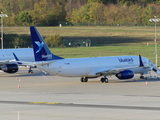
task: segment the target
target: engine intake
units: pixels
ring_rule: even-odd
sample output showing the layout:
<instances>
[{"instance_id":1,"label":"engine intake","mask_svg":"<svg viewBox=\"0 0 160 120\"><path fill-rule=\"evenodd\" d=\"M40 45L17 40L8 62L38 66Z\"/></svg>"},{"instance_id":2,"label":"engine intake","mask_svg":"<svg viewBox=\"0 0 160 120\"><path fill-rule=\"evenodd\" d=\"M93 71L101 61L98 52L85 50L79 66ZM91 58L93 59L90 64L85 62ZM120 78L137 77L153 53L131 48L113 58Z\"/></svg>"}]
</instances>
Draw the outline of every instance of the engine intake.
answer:
<instances>
[{"instance_id":1,"label":"engine intake","mask_svg":"<svg viewBox=\"0 0 160 120\"><path fill-rule=\"evenodd\" d=\"M6 64L0 69L7 73L16 73L18 70L18 65L13 63L14 64Z\"/></svg>"},{"instance_id":2,"label":"engine intake","mask_svg":"<svg viewBox=\"0 0 160 120\"><path fill-rule=\"evenodd\" d=\"M116 74L115 76L119 79L121 80L124 79L129 79L134 77L134 75L133 71L129 70L123 70L125 71L121 71L121 72Z\"/></svg>"}]
</instances>

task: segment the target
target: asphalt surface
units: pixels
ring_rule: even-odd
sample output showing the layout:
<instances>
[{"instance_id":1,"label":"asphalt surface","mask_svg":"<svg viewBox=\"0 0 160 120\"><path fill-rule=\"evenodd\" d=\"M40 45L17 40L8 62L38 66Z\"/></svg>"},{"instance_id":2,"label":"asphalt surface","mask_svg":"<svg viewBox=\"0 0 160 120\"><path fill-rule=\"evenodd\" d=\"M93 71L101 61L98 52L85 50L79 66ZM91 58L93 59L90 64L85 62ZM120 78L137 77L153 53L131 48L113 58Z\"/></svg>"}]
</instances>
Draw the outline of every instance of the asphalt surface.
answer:
<instances>
[{"instance_id":1,"label":"asphalt surface","mask_svg":"<svg viewBox=\"0 0 160 120\"><path fill-rule=\"evenodd\" d=\"M93 79L89 79L89 82L85 83L81 83L79 78L68 78L55 76L42 73L40 70L34 69L34 74L28 74L26 69L21 69L17 74L7 74L3 72L0 72L0 120L59 120L145 120L160 120L160 79L155 79L139 80L139 76L135 76L135 78L129 80L119 81L115 76L108 77L110 83L101 83L98 78ZM153 72L151 75L156 76Z\"/></svg>"}]
</instances>

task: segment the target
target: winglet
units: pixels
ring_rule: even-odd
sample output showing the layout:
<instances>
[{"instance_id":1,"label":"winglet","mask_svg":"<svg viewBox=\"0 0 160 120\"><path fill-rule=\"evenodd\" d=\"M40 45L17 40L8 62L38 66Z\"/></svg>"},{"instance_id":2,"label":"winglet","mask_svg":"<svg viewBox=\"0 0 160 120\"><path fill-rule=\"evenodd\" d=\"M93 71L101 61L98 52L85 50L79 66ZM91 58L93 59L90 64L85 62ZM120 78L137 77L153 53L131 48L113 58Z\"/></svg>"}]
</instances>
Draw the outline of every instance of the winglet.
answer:
<instances>
[{"instance_id":1,"label":"winglet","mask_svg":"<svg viewBox=\"0 0 160 120\"><path fill-rule=\"evenodd\" d=\"M35 59L35 61L48 61L53 60L64 59L61 57L57 56L53 54L52 53L49 49L47 45L43 39L43 38L40 34L35 26L31 26L30 29L31 36L33 48Z\"/></svg>"},{"instance_id":2,"label":"winglet","mask_svg":"<svg viewBox=\"0 0 160 120\"><path fill-rule=\"evenodd\" d=\"M16 53L13 53L14 57L16 61L19 61L18 57L14 54ZM21 65L23 63L20 62L16 62Z\"/></svg>"},{"instance_id":3,"label":"winglet","mask_svg":"<svg viewBox=\"0 0 160 120\"><path fill-rule=\"evenodd\" d=\"M15 57L16 61L19 61L18 57L14 54L16 53L13 53L14 57Z\"/></svg>"},{"instance_id":4,"label":"winglet","mask_svg":"<svg viewBox=\"0 0 160 120\"><path fill-rule=\"evenodd\" d=\"M143 67L144 65L142 61L142 59L141 55L139 55L139 59L140 65L139 67Z\"/></svg>"}]
</instances>

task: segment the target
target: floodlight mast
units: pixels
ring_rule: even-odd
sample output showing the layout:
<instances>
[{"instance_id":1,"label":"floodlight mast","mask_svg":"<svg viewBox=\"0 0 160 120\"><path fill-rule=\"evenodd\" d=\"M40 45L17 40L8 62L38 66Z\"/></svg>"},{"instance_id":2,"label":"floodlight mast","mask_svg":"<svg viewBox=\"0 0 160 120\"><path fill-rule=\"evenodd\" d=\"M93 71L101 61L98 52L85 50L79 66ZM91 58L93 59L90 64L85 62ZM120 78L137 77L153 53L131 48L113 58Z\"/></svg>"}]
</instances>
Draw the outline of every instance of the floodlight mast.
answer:
<instances>
[{"instance_id":1,"label":"floodlight mast","mask_svg":"<svg viewBox=\"0 0 160 120\"><path fill-rule=\"evenodd\" d=\"M157 22L160 22L160 19L156 18L156 16L154 16L154 18L148 20L151 22L155 22L155 37L154 42L155 40L155 64L157 68L158 62L158 56L157 43L157 30L156 26Z\"/></svg>"},{"instance_id":2,"label":"floodlight mast","mask_svg":"<svg viewBox=\"0 0 160 120\"><path fill-rule=\"evenodd\" d=\"M3 13L2 11L0 15L1 19L1 49L3 49L3 17L8 17L8 15L7 14L3 14Z\"/></svg>"}]
</instances>

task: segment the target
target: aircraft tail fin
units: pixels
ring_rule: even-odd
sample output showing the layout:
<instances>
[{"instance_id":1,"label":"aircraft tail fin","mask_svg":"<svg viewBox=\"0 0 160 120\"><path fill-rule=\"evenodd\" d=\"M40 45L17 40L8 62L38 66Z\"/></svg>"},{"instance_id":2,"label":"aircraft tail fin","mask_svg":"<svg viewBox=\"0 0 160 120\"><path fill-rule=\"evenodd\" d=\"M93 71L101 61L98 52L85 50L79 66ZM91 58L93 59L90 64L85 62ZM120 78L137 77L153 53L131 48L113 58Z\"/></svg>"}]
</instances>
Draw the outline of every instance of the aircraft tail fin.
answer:
<instances>
[{"instance_id":1,"label":"aircraft tail fin","mask_svg":"<svg viewBox=\"0 0 160 120\"><path fill-rule=\"evenodd\" d=\"M33 48L35 59L35 61L47 61L54 60L63 59L63 58L53 54L52 53L45 42L43 38L40 34L36 27L35 26L31 26L30 29L31 36Z\"/></svg>"}]
</instances>

